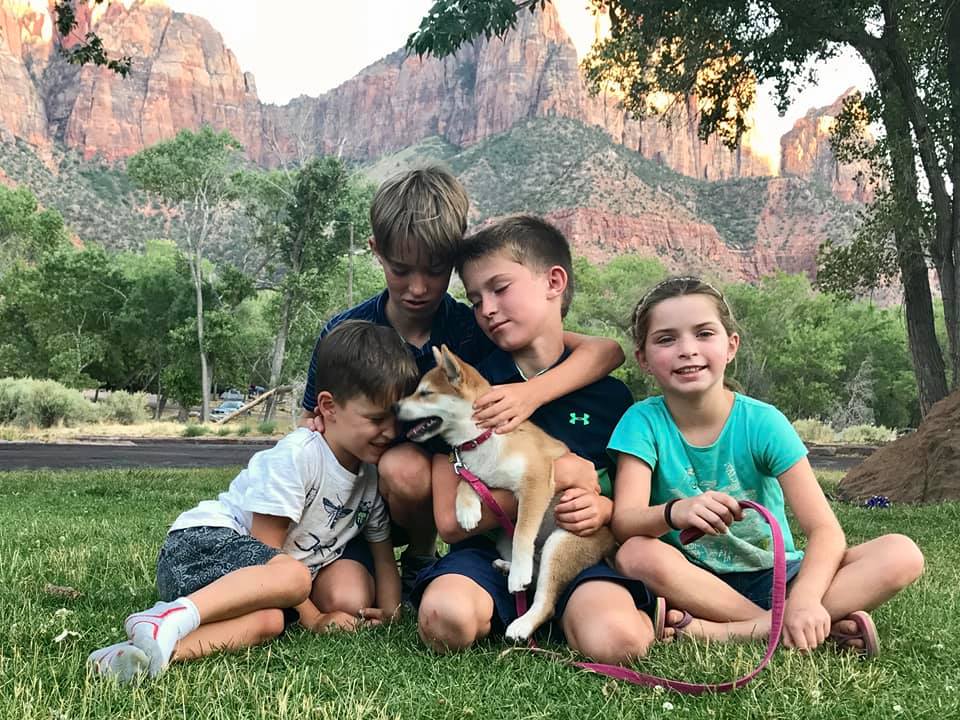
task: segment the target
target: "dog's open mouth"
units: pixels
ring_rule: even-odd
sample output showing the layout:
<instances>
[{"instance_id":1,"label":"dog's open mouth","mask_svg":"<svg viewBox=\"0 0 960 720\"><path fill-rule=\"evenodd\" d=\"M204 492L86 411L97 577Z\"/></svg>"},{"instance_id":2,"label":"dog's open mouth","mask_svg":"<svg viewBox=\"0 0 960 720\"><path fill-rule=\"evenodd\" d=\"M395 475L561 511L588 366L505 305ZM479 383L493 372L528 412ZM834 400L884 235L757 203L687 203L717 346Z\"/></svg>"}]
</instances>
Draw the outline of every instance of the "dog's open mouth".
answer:
<instances>
[{"instance_id":1,"label":"dog's open mouth","mask_svg":"<svg viewBox=\"0 0 960 720\"><path fill-rule=\"evenodd\" d=\"M418 440L431 435L442 425L442 419L437 416L430 416L420 421L407 432L407 438L414 441Z\"/></svg>"}]
</instances>

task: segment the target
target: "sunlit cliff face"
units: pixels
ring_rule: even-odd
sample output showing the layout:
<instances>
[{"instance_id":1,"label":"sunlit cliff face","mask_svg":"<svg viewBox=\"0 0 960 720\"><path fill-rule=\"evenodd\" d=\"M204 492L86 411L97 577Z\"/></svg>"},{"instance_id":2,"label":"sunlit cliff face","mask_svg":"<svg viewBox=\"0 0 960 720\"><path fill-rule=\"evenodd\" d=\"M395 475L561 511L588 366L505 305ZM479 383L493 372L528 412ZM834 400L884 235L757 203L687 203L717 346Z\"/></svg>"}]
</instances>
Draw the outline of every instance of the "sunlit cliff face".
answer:
<instances>
[{"instance_id":1,"label":"sunlit cliff face","mask_svg":"<svg viewBox=\"0 0 960 720\"><path fill-rule=\"evenodd\" d=\"M575 47L580 61L586 56L594 42L601 40L608 36L610 31L610 20L605 12L593 16L585 0L552 0L561 24ZM755 107L747 109L746 118L748 129L741 141L743 147L750 150L758 159L762 159L769 166L769 174L776 175L780 164L780 139L778 134L770 132L770 137L765 137L762 128L757 128ZM666 93L655 93L648 98L648 106L654 113L660 113L667 109L676 99ZM617 97L618 92L611 88L604 92Z\"/></svg>"},{"instance_id":2,"label":"sunlit cliff face","mask_svg":"<svg viewBox=\"0 0 960 720\"><path fill-rule=\"evenodd\" d=\"M21 42L25 44L44 44L51 41L54 27L53 8L53 0L0 0L0 6L6 5L21 25ZM95 26L102 18L111 4L121 4L127 11L135 4L146 6L151 5L164 5L163 0L110 0L106 2L97 3L92 0L87 0L86 9L90 14L90 27Z\"/></svg>"}]
</instances>

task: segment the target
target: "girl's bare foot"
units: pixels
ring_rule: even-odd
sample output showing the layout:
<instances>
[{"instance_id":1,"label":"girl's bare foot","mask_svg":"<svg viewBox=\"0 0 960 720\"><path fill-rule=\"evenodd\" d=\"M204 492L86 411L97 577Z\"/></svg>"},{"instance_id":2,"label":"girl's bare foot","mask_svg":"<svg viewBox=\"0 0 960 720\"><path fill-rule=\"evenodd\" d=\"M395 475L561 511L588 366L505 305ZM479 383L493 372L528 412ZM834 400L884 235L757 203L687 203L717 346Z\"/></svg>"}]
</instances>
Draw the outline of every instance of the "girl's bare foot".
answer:
<instances>
[{"instance_id":1,"label":"girl's bare foot","mask_svg":"<svg viewBox=\"0 0 960 720\"><path fill-rule=\"evenodd\" d=\"M754 620L731 622L717 622L694 618L687 619L688 615L681 610L670 610L667 614L664 632L664 639L668 639L685 636L717 642L740 641L747 641L766 638L769 634L770 628L769 614L763 616Z\"/></svg>"}]
</instances>

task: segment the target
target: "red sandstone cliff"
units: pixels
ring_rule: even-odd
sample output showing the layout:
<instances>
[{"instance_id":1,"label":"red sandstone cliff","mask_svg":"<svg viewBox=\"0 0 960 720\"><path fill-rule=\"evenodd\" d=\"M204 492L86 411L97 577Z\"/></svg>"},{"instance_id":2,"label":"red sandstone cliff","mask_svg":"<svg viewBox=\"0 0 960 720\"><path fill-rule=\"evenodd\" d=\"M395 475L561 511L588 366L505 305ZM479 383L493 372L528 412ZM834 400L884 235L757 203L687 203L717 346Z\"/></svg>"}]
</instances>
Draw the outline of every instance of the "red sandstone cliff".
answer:
<instances>
[{"instance_id":1,"label":"red sandstone cliff","mask_svg":"<svg viewBox=\"0 0 960 720\"><path fill-rule=\"evenodd\" d=\"M797 121L792 129L781 138L781 155L780 174L784 176L794 176L818 181L826 185L837 197L846 202L869 203L873 198L873 192L867 183L868 171L866 163L841 164L836 160L830 145L830 132L836 117L842 109L844 100L855 90L851 88L829 106L810 109L805 116Z\"/></svg>"},{"instance_id":2,"label":"red sandstone cliff","mask_svg":"<svg viewBox=\"0 0 960 720\"><path fill-rule=\"evenodd\" d=\"M264 110L265 145L260 161L268 165L293 152L297 139L312 141L323 154L342 151L345 156L367 159L393 152L436 134L457 146L468 146L488 136L508 130L521 120L543 116L567 117L604 128L613 140L689 176L713 180L750 175L775 175L767 160L756 156L746 147L734 154L714 140L703 144L697 137L696 102L681 103L672 114L671 128L653 119L642 122L630 119L613 97L589 96L578 67L576 51L550 4L541 13L522 13L517 28L502 41L495 39L462 49L456 57L442 61L409 57L399 51L372 65L352 79L319 98L300 98L283 107L267 106Z\"/></svg>"},{"instance_id":3,"label":"red sandstone cliff","mask_svg":"<svg viewBox=\"0 0 960 720\"><path fill-rule=\"evenodd\" d=\"M735 155L715 141L702 144L696 136L696 106L692 101L677 107L671 129L656 121L632 121L611 97L590 97L580 76L576 53L552 6L534 15L523 13L517 30L505 40L480 43L443 62L394 53L320 98L300 98L282 107L259 104L252 76L243 72L217 32L203 19L174 12L157 2L135 2L128 11L116 3L93 15L87 6L80 4L78 36L93 27L110 53L133 56L133 70L127 80L99 67L70 67L54 52L51 15L24 9L17 0L0 0L0 128L35 145L57 141L109 160L125 157L148 145L204 123L228 130L241 140L252 160L268 165L296 155L298 146L326 153L339 151L355 159L370 159L437 134L460 147L506 130L525 118L559 115L602 127L617 141L686 175L710 179L773 173L766 160L755 157L747 147Z\"/></svg>"}]
</instances>

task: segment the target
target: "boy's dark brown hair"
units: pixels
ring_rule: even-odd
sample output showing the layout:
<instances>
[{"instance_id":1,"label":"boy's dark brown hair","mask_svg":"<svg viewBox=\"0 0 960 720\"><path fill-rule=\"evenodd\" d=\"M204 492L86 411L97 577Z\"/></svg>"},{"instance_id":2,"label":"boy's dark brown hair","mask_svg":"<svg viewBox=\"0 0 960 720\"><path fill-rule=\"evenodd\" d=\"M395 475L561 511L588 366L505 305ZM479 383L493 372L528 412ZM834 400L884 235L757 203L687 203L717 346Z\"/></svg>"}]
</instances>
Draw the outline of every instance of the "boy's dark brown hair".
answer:
<instances>
[{"instance_id":1,"label":"boy's dark brown hair","mask_svg":"<svg viewBox=\"0 0 960 720\"><path fill-rule=\"evenodd\" d=\"M419 372L413 357L403 340L393 328L359 320L348 320L339 325L321 340L316 347L314 359L318 386L316 392L328 391L340 405L362 395L375 404L387 407L401 398L412 393L419 381Z\"/></svg>"},{"instance_id":2,"label":"boy's dark brown hair","mask_svg":"<svg viewBox=\"0 0 960 720\"><path fill-rule=\"evenodd\" d=\"M384 258L396 260L401 257L423 258L432 266L451 265L466 231L469 203L465 187L449 172L437 165L402 173L385 181L376 192L370 210L371 224L377 250Z\"/></svg>"},{"instance_id":3,"label":"boy's dark brown hair","mask_svg":"<svg viewBox=\"0 0 960 720\"><path fill-rule=\"evenodd\" d=\"M566 315L573 297L575 283L569 243L559 229L543 219L529 215L514 215L501 220L477 232L465 240L456 259L456 270L462 279L463 269L468 262L478 260L499 252L507 252L511 260L538 272L544 272L554 266L560 266L565 270L568 279L561 303L561 316Z\"/></svg>"}]
</instances>

